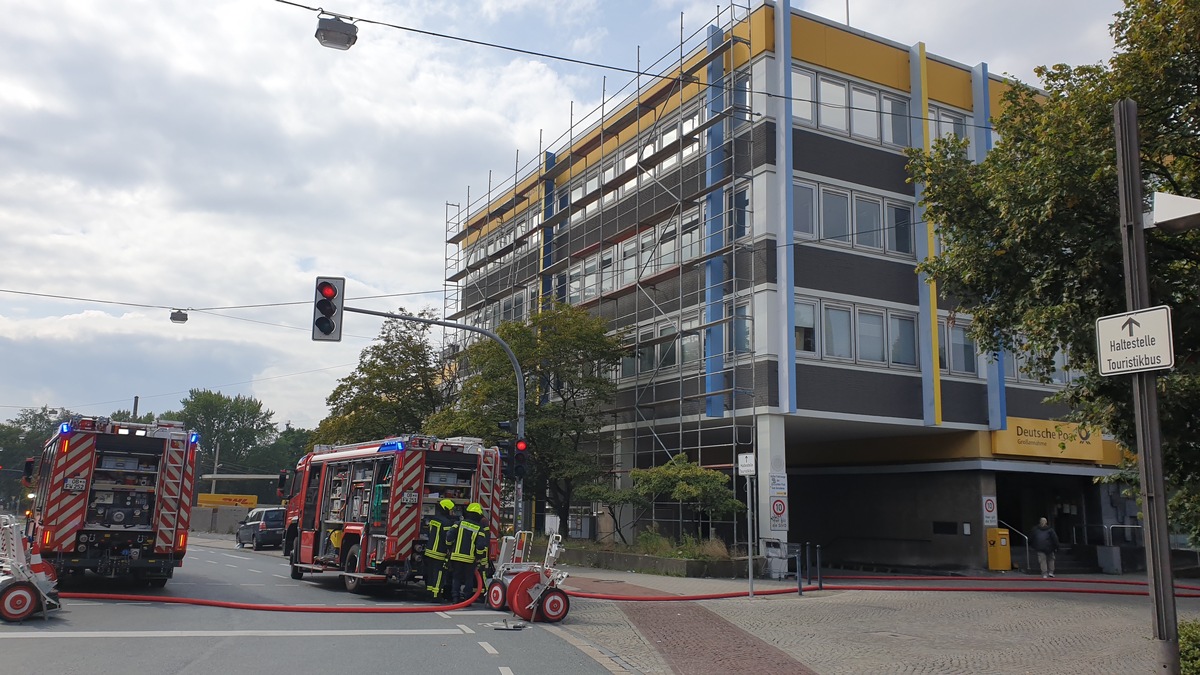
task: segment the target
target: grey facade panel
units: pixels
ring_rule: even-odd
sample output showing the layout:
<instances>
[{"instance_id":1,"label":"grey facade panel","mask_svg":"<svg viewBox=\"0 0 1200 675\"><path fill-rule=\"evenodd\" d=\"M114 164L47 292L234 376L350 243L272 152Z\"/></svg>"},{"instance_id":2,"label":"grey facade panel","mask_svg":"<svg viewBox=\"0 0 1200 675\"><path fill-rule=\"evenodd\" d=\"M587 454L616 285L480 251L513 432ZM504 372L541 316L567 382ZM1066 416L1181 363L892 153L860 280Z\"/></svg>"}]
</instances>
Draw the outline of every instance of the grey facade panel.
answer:
<instances>
[{"instance_id":1,"label":"grey facade panel","mask_svg":"<svg viewBox=\"0 0 1200 675\"><path fill-rule=\"evenodd\" d=\"M800 128L794 128L793 135L794 169L798 171L832 178L878 189L911 196L915 195L914 186L907 182L908 173L906 169L907 160L903 155L862 145Z\"/></svg>"},{"instance_id":2,"label":"grey facade panel","mask_svg":"<svg viewBox=\"0 0 1200 675\"><path fill-rule=\"evenodd\" d=\"M966 382L942 380L942 405L943 421L949 423L959 423L987 425L988 421L987 387L984 382Z\"/></svg>"},{"instance_id":3,"label":"grey facade panel","mask_svg":"<svg viewBox=\"0 0 1200 675\"><path fill-rule=\"evenodd\" d=\"M1009 416L1042 419L1050 419L1061 418L1071 411L1067 405L1042 402L1046 397L1051 396L1054 392L1042 390L1035 390L1020 388L1006 387L1006 411Z\"/></svg>"},{"instance_id":4,"label":"grey facade panel","mask_svg":"<svg viewBox=\"0 0 1200 675\"><path fill-rule=\"evenodd\" d=\"M918 305L920 285L912 262L883 260L820 247L802 245L798 239L794 259L795 283L798 287L878 299L912 305Z\"/></svg>"},{"instance_id":5,"label":"grey facade panel","mask_svg":"<svg viewBox=\"0 0 1200 675\"><path fill-rule=\"evenodd\" d=\"M796 364L797 409L838 413L916 419L922 419L921 378L914 373L904 374L884 371L873 372L833 367L816 362Z\"/></svg>"}]
</instances>

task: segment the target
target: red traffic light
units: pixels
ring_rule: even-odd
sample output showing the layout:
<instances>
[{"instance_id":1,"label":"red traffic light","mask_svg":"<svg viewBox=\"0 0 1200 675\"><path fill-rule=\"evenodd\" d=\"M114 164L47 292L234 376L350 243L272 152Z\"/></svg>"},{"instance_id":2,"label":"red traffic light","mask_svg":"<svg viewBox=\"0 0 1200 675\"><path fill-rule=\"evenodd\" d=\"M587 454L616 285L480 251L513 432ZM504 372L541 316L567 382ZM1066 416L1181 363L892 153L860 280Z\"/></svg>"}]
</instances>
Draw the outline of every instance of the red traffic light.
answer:
<instances>
[{"instance_id":1,"label":"red traffic light","mask_svg":"<svg viewBox=\"0 0 1200 675\"><path fill-rule=\"evenodd\" d=\"M514 446L518 452L525 452L528 448L528 442L524 439L517 439Z\"/></svg>"},{"instance_id":2,"label":"red traffic light","mask_svg":"<svg viewBox=\"0 0 1200 675\"><path fill-rule=\"evenodd\" d=\"M317 292L326 299L332 299L338 296L338 290L335 285L327 281L321 281L317 287Z\"/></svg>"}]
</instances>

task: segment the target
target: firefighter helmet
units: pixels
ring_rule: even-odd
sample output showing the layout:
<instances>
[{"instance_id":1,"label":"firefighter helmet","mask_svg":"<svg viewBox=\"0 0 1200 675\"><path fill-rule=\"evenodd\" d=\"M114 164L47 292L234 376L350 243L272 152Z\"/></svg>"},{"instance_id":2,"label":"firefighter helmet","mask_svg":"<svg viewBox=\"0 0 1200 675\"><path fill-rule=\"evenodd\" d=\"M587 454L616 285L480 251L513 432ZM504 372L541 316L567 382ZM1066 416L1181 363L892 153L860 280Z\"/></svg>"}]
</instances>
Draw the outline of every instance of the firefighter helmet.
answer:
<instances>
[{"instance_id":1,"label":"firefighter helmet","mask_svg":"<svg viewBox=\"0 0 1200 675\"><path fill-rule=\"evenodd\" d=\"M447 511L452 511L455 505L452 499L446 498L439 501L439 506Z\"/></svg>"},{"instance_id":2,"label":"firefighter helmet","mask_svg":"<svg viewBox=\"0 0 1200 675\"><path fill-rule=\"evenodd\" d=\"M482 506L478 503L473 502L469 504L466 508L466 512L470 513L474 513L483 516L483 511Z\"/></svg>"}]
</instances>

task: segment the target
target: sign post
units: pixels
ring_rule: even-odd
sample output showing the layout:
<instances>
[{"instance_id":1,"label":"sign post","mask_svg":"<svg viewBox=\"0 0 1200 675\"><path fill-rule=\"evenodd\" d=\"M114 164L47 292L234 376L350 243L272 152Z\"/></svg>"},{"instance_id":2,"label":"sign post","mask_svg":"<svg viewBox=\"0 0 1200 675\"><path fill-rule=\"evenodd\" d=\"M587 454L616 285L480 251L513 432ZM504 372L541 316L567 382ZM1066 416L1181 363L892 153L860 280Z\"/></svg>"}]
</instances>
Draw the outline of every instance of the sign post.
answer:
<instances>
[{"instance_id":1,"label":"sign post","mask_svg":"<svg viewBox=\"0 0 1200 675\"><path fill-rule=\"evenodd\" d=\"M748 594L752 598L754 594L754 587L753 570L755 545L755 533L753 519L753 514L755 499L754 484L753 480L756 472L755 457L753 453L738 454L738 474L744 476L746 481L747 509L747 556Z\"/></svg>"}]
</instances>

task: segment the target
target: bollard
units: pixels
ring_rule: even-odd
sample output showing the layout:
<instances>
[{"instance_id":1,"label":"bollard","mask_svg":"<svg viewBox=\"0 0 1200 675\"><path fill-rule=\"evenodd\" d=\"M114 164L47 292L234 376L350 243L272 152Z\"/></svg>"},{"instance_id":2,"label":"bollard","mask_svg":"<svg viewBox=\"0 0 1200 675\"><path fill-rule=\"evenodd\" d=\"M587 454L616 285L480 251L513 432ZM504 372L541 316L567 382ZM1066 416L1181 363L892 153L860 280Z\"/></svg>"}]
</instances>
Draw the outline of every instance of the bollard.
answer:
<instances>
[{"instance_id":1,"label":"bollard","mask_svg":"<svg viewBox=\"0 0 1200 675\"><path fill-rule=\"evenodd\" d=\"M803 572L801 564L801 555L798 551L796 554L796 572L798 591L798 596L803 596L803 585L804 581Z\"/></svg>"},{"instance_id":2,"label":"bollard","mask_svg":"<svg viewBox=\"0 0 1200 675\"><path fill-rule=\"evenodd\" d=\"M805 542L804 548L805 552L806 570L807 570L808 582L811 586L813 580L812 577L812 571L810 553L810 542Z\"/></svg>"},{"instance_id":3,"label":"bollard","mask_svg":"<svg viewBox=\"0 0 1200 675\"><path fill-rule=\"evenodd\" d=\"M823 582L821 568L821 545L817 544L816 549L817 582L817 590L823 590Z\"/></svg>"}]
</instances>

